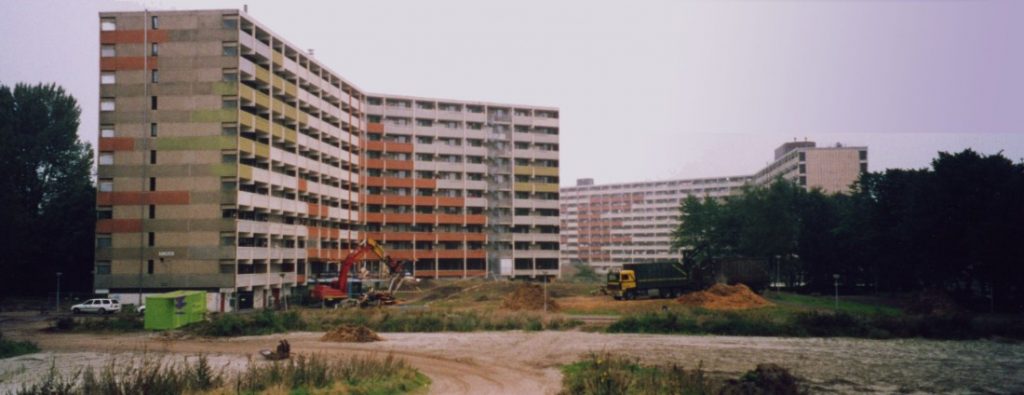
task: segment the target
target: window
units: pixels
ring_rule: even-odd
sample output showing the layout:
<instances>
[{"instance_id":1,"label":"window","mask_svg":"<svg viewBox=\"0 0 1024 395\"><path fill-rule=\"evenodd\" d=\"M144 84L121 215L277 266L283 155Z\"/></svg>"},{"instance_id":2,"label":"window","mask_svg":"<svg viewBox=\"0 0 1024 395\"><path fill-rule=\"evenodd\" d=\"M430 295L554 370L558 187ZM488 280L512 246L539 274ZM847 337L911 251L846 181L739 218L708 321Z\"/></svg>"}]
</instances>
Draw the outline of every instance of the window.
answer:
<instances>
[{"instance_id":1,"label":"window","mask_svg":"<svg viewBox=\"0 0 1024 395\"><path fill-rule=\"evenodd\" d=\"M156 96L152 96L151 99L151 108L152 110L156 110L158 107L158 101Z\"/></svg>"},{"instance_id":2,"label":"window","mask_svg":"<svg viewBox=\"0 0 1024 395\"><path fill-rule=\"evenodd\" d=\"M151 82L154 83L158 83L159 81L159 73L158 69L153 69L151 72Z\"/></svg>"},{"instance_id":3,"label":"window","mask_svg":"<svg viewBox=\"0 0 1024 395\"><path fill-rule=\"evenodd\" d=\"M151 27L154 31L155 30L159 29L159 21L158 16L151 16Z\"/></svg>"},{"instance_id":4,"label":"window","mask_svg":"<svg viewBox=\"0 0 1024 395\"><path fill-rule=\"evenodd\" d=\"M234 30L238 28L238 19L231 17L224 17L222 21L222 27L225 29L229 29Z\"/></svg>"},{"instance_id":5,"label":"window","mask_svg":"<svg viewBox=\"0 0 1024 395\"><path fill-rule=\"evenodd\" d=\"M152 164L156 164L157 162L157 151L153 150L150 151L149 159L149 163Z\"/></svg>"},{"instance_id":6,"label":"window","mask_svg":"<svg viewBox=\"0 0 1024 395\"><path fill-rule=\"evenodd\" d=\"M148 232L147 239L147 245L153 247L151 246L155 246L155 233L153 232Z\"/></svg>"},{"instance_id":7,"label":"window","mask_svg":"<svg viewBox=\"0 0 1024 395\"><path fill-rule=\"evenodd\" d=\"M154 259L153 261L152 259L147 261L147 273L149 274L153 274L154 272Z\"/></svg>"},{"instance_id":8,"label":"window","mask_svg":"<svg viewBox=\"0 0 1024 395\"><path fill-rule=\"evenodd\" d=\"M96 209L97 219L101 220L106 219L112 219L113 215L112 214L112 206L101 206Z\"/></svg>"},{"instance_id":9,"label":"window","mask_svg":"<svg viewBox=\"0 0 1024 395\"><path fill-rule=\"evenodd\" d=\"M151 43L151 56L158 56L159 54L159 48L158 43Z\"/></svg>"},{"instance_id":10,"label":"window","mask_svg":"<svg viewBox=\"0 0 1024 395\"><path fill-rule=\"evenodd\" d=\"M116 20L113 18L101 18L100 25L102 31L116 31Z\"/></svg>"},{"instance_id":11,"label":"window","mask_svg":"<svg viewBox=\"0 0 1024 395\"><path fill-rule=\"evenodd\" d=\"M114 126L112 125L101 125L100 128L100 137L105 138L110 138L115 136Z\"/></svg>"},{"instance_id":12,"label":"window","mask_svg":"<svg viewBox=\"0 0 1024 395\"><path fill-rule=\"evenodd\" d=\"M116 52L115 45L111 44L103 44L105 45L101 45L101 57L107 58L116 56Z\"/></svg>"},{"instance_id":13,"label":"window","mask_svg":"<svg viewBox=\"0 0 1024 395\"><path fill-rule=\"evenodd\" d=\"M231 42L224 42L222 45L222 52L223 56L238 56L238 48L237 43Z\"/></svg>"},{"instance_id":14,"label":"window","mask_svg":"<svg viewBox=\"0 0 1024 395\"><path fill-rule=\"evenodd\" d=\"M238 80L238 73L237 69L224 69L222 73L222 80L226 82L234 82Z\"/></svg>"},{"instance_id":15,"label":"window","mask_svg":"<svg viewBox=\"0 0 1024 395\"><path fill-rule=\"evenodd\" d=\"M222 109L232 110L237 109L238 105L238 101L236 98L232 97L224 97L222 100Z\"/></svg>"},{"instance_id":16,"label":"window","mask_svg":"<svg viewBox=\"0 0 1024 395\"><path fill-rule=\"evenodd\" d=\"M151 123L150 128L150 133L151 137L157 137L158 135L158 124L156 123Z\"/></svg>"},{"instance_id":17,"label":"window","mask_svg":"<svg viewBox=\"0 0 1024 395\"><path fill-rule=\"evenodd\" d=\"M222 124L222 135L227 136L233 136L237 134L237 126L234 124Z\"/></svg>"},{"instance_id":18,"label":"window","mask_svg":"<svg viewBox=\"0 0 1024 395\"><path fill-rule=\"evenodd\" d=\"M113 188L113 183L112 179L100 179L98 182L98 188L100 192L112 192Z\"/></svg>"},{"instance_id":19,"label":"window","mask_svg":"<svg viewBox=\"0 0 1024 395\"><path fill-rule=\"evenodd\" d=\"M97 248L110 248L112 245L112 239L110 234L97 234L97 245L96 243Z\"/></svg>"},{"instance_id":20,"label":"window","mask_svg":"<svg viewBox=\"0 0 1024 395\"><path fill-rule=\"evenodd\" d=\"M867 151L862 151L864 150L860 151L859 152L859 159L862 160L867 160Z\"/></svg>"},{"instance_id":21,"label":"window","mask_svg":"<svg viewBox=\"0 0 1024 395\"><path fill-rule=\"evenodd\" d=\"M95 274L102 275L107 275L111 274L111 265L110 261L97 261L96 264Z\"/></svg>"},{"instance_id":22,"label":"window","mask_svg":"<svg viewBox=\"0 0 1024 395\"><path fill-rule=\"evenodd\" d=\"M235 241L235 234L233 233L221 233L220 240L221 238L221 246L233 246L236 244Z\"/></svg>"},{"instance_id":23,"label":"window","mask_svg":"<svg viewBox=\"0 0 1024 395\"><path fill-rule=\"evenodd\" d=\"M101 100L100 107L101 111L115 111L115 102L114 98L107 97L109 98L102 98Z\"/></svg>"},{"instance_id":24,"label":"window","mask_svg":"<svg viewBox=\"0 0 1024 395\"><path fill-rule=\"evenodd\" d=\"M863 173L867 173L868 171L868 167L867 163L860 163L860 172Z\"/></svg>"},{"instance_id":25,"label":"window","mask_svg":"<svg viewBox=\"0 0 1024 395\"><path fill-rule=\"evenodd\" d=\"M156 191L156 178L154 177L150 177L149 180L149 191Z\"/></svg>"},{"instance_id":26,"label":"window","mask_svg":"<svg viewBox=\"0 0 1024 395\"><path fill-rule=\"evenodd\" d=\"M114 156L113 152L100 152L99 155L98 160L98 164L101 165L112 165L114 161Z\"/></svg>"},{"instance_id":27,"label":"window","mask_svg":"<svg viewBox=\"0 0 1024 395\"><path fill-rule=\"evenodd\" d=\"M233 164L237 162L237 154L236 154L232 152L228 153L229 152L225 152L223 153L222 154L222 163L227 164Z\"/></svg>"},{"instance_id":28,"label":"window","mask_svg":"<svg viewBox=\"0 0 1024 395\"><path fill-rule=\"evenodd\" d=\"M148 208L148 218L150 219L154 219L156 215L156 206L154 205L149 205Z\"/></svg>"},{"instance_id":29,"label":"window","mask_svg":"<svg viewBox=\"0 0 1024 395\"><path fill-rule=\"evenodd\" d=\"M101 74L101 84L115 84L116 82L116 76L115 72L111 71L102 71Z\"/></svg>"}]
</instances>

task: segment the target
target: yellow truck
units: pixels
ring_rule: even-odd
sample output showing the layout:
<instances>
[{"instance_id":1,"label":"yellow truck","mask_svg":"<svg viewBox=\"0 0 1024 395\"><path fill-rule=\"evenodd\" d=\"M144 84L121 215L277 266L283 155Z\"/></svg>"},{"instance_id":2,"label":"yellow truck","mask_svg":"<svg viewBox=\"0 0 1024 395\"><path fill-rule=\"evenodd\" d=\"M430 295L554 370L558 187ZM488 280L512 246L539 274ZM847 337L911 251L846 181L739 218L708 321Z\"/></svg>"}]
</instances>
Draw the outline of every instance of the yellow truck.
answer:
<instances>
[{"instance_id":1,"label":"yellow truck","mask_svg":"<svg viewBox=\"0 0 1024 395\"><path fill-rule=\"evenodd\" d=\"M642 296L670 298L678 296L685 292L691 291L695 286L680 262L666 261L664 262L638 263L624 264L622 270L608 272L606 289L617 300L631 300Z\"/></svg>"}]
</instances>

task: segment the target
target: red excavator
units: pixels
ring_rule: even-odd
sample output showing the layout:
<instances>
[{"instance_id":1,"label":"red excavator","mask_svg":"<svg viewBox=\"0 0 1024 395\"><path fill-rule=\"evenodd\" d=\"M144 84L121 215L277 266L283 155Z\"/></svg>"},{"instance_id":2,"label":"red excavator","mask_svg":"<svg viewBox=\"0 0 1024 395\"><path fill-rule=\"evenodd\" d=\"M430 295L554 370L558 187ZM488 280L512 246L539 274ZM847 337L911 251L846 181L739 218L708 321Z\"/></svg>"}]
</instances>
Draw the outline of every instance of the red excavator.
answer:
<instances>
[{"instance_id":1,"label":"red excavator","mask_svg":"<svg viewBox=\"0 0 1024 395\"><path fill-rule=\"evenodd\" d=\"M402 261L393 261L386 253L382 246L373 239L366 239L341 262L338 278L327 284L317 284L311 291L311 297L313 301L322 305L334 305L347 300L352 300L360 306L391 304L395 303L394 293L399 289L405 278L404 266L406 262ZM355 297L350 296L348 279L352 267L362 256L371 251L386 264L389 276L387 290L379 290L372 288Z\"/></svg>"}]
</instances>

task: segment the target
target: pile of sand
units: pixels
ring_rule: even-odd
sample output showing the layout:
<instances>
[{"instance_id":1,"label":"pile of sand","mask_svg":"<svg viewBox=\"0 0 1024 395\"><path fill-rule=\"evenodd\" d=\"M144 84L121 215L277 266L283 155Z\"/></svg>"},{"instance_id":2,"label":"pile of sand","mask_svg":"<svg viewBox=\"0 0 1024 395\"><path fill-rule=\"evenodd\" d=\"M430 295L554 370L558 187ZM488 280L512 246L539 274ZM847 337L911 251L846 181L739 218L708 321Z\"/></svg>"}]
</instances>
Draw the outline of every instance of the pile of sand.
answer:
<instances>
[{"instance_id":1,"label":"pile of sand","mask_svg":"<svg viewBox=\"0 0 1024 395\"><path fill-rule=\"evenodd\" d=\"M685 294L677 299L678 302L689 306L700 307L717 310L733 310L754 308L772 305L772 303L750 290L746 285L740 284L732 286L721 284L715 284L706 290Z\"/></svg>"},{"instance_id":2,"label":"pile of sand","mask_svg":"<svg viewBox=\"0 0 1024 395\"><path fill-rule=\"evenodd\" d=\"M377 333L363 326L342 325L326 333L321 337L321 341L342 342L371 342L383 340Z\"/></svg>"},{"instance_id":3,"label":"pile of sand","mask_svg":"<svg viewBox=\"0 0 1024 395\"><path fill-rule=\"evenodd\" d=\"M545 297L543 288L539 285L535 284L523 283L516 288L514 292L506 296L502 303L502 307L512 310L543 310L545 303ZM548 311L554 311L558 309L557 305L549 295L547 302L547 307Z\"/></svg>"}]
</instances>

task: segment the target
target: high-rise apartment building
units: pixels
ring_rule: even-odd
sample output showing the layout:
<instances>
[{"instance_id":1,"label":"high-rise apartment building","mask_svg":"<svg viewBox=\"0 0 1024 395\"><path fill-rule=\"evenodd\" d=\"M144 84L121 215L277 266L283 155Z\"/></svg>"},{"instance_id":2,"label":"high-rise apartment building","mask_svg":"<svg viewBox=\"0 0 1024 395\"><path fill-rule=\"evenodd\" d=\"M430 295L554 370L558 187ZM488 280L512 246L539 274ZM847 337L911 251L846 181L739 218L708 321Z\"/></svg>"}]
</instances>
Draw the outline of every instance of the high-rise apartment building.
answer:
<instances>
[{"instance_id":1,"label":"high-rise apartment building","mask_svg":"<svg viewBox=\"0 0 1024 395\"><path fill-rule=\"evenodd\" d=\"M679 225L679 206L688 195L722 197L737 193L746 185L765 185L780 177L791 181L808 189L819 189L827 193L846 192L860 174L867 171L867 147L816 147L814 142L787 142L775 150L775 160L754 175L698 179L691 179L595 185L592 179L582 179L576 186L561 188L561 245L563 265L580 262L602 270L632 262L645 262L681 259L681 253L671 251L671 234Z\"/></svg>"},{"instance_id":2,"label":"high-rise apartment building","mask_svg":"<svg viewBox=\"0 0 1024 395\"><path fill-rule=\"evenodd\" d=\"M379 237L397 257L413 259L418 276L483 276L490 267L498 275L501 259L511 259L515 275L555 275L558 269L557 225L558 109L375 95L370 107L365 92L238 9L197 11L120 12L100 13L100 131L98 164L96 290L134 304L145 294L177 289L206 290L212 311L268 306L314 279L337 274L339 261L365 236ZM405 112L378 103L396 99L410 104ZM522 236L505 239L504 228L523 230ZM435 111L411 106L433 102ZM373 107L374 122L368 123L367 108Z\"/></svg>"},{"instance_id":3,"label":"high-rise apartment building","mask_svg":"<svg viewBox=\"0 0 1024 395\"><path fill-rule=\"evenodd\" d=\"M554 108L376 94L367 94L368 123L363 179L365 187L365 228L367 236L384 242L394 256L414 261L413 274L419 277L458 277L500 275L522 277L557 276L559 272L558 159L558 109Z\"/></svg>"}]
</instances>

